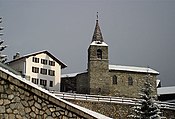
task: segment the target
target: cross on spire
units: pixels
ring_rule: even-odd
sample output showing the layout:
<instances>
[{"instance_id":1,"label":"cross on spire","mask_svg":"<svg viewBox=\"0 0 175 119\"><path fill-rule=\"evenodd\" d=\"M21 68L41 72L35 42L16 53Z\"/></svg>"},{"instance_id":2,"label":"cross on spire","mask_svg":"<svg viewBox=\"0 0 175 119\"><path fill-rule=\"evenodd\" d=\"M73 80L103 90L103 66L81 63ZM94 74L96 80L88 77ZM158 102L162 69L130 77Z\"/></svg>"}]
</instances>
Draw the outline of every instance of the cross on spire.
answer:
<instances>
[{"instance_id":1,"label":"cross on spire","mask_svg":"<svg viewBox=\"0 0 175 119\"><path fill-rule=\"evenodd\" d=\"M98 11L97 13L97 21L98 19Z\"/></svg>"}]
</instances>

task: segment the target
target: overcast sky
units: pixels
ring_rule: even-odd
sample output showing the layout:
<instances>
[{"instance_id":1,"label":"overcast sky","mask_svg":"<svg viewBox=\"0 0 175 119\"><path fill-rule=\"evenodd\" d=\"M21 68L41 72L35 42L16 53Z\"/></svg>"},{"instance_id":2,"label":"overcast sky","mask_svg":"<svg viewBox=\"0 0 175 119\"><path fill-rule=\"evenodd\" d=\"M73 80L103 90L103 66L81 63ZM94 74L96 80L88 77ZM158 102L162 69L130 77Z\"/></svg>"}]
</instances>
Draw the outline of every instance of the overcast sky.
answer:
<instances>
[{"instance_id":1,"label":"overcast sky","mask_svg":"<svg viewBox=\"0 0 175 119\"><path fill-rule=\"evenodd\" d=\"M94 30L97 10L99 13L99 22L104 40L109 46L109 54L110 64L116 64L147 67L148 66L160 72L159 78L162 82L162 86L170 86L175 85L175 79L174 77L175 71L175 0L0 0L0 16L3 17L3 23L0 25L4 27L4 33L3 38L8 46L4 52L10 61L16 52L20 52L21 55L43 50L47 50L69 66L63 70L63 73L81 72L87 69L87 50L92 38Z\"/></svg>"}]
</instances>

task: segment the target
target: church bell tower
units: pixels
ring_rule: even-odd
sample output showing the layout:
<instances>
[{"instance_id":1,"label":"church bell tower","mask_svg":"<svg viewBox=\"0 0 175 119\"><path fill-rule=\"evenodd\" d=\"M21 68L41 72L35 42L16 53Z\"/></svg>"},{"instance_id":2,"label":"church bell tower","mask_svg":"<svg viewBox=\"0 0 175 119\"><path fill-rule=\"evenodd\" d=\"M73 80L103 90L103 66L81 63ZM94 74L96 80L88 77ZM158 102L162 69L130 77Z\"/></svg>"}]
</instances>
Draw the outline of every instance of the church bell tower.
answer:
<instances>
[{"instance_id":1,"label":"church bell tower","mask_svg":"<svg viewBox=\"0 0 175 119\"><path fill-rule=\"evenodd\" d=\"M88 49L88 70L89 86L89 90L90 94L97 94L104 95L108 95L110 91L109 87L110 83L109 70L108 50L108 45L104 42L102 34L100 28L98 18L98 14L97 17L96 24L95 28L91 43Z\"/></svg>"}]
</instances>

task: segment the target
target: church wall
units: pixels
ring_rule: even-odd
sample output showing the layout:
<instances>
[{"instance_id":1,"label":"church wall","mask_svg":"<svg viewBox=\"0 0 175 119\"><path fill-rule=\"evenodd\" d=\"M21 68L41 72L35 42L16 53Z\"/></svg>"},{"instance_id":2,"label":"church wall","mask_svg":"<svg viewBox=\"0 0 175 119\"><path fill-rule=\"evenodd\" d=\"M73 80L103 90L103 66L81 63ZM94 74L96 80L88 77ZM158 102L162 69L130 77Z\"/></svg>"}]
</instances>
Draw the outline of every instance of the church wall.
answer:
<instances>
[{"instance_id":1,"label":"church wall","mask_svg":"<svg viewBox=\"0 0 175 119\"><path fill-rule=\"evenodd\" d=\"M110 75L111 81L114 75L118 76L117 77L117 84L113 84L113 82L111 82L111 88L110 95L115 96L131 97L138 98L140 97L139 93L140 93L143 86L144 86L144 82L145 82L148 76L146 73L127 72L126 70L126 72L118 71L110 71L109 73ZM153 87L153 95L156 95L157 94L156 83L156 75L151 74L150 76L149 74L149 81ZM133 81L133 85L128 85L128 78L131 77L132 77Z\"/></svg>"},{"instance_id":2,"label":"church wall","mask_svg":"<svg viewBox=\"0 0 175 119\"><path fill-rule=\"evenodd\" d=\"M77 75L77 79L76 90L77 88L76 92L82 94L89 94L89 86L88 73L84 73Z\"/></svg>"}]
</instances>

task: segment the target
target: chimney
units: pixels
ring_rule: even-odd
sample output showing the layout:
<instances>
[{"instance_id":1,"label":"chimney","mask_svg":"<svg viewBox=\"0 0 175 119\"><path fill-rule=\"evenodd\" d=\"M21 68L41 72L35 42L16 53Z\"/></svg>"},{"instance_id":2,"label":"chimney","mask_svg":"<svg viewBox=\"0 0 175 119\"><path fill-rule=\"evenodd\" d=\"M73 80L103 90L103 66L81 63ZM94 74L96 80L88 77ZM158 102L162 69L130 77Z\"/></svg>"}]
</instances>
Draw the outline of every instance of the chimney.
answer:
<instances>
[{"instance_id":1,"label":"chimney","mask_svg":"<svg viewBox=\"0 0 175 119\"><path fill-rule=\"evenodd\" d=\"M13 60L17 60L16 59L20 58L20 53L18 52L17 51L16 55L13 56Z\"/></svg>"}]
</instances>

